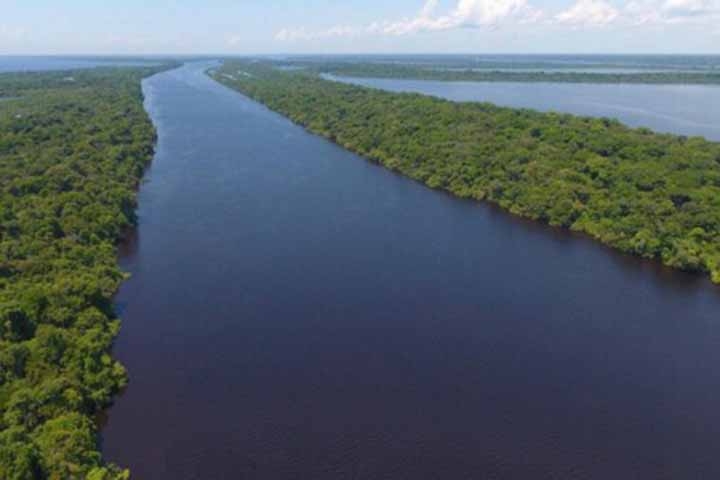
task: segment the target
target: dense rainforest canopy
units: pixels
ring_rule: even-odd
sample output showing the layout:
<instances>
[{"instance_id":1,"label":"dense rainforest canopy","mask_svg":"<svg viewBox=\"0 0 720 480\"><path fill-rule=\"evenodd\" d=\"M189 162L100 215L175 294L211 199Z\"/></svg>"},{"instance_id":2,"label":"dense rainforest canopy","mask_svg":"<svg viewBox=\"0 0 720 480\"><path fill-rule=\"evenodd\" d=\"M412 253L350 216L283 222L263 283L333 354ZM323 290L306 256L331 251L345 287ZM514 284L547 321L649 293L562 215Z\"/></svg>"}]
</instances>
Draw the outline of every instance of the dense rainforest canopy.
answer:
<instances>
[{"instance_id":1,"label":"dense rainforest canopy","mask_svg":"<svg viewBox=\"0 0 720 480\"><path fill-rule=\"evenodd\" d=\"M0 102L0 476L3 480L72 479L106 480L127 478L127 472L103 463L98 448L96 417L126 383L126 370L109 356L110 348L120 326L111 300L124 276L117 266L116 245L124 230L134 223L136 188L153 151L155 131L143 108L140 81L165 67L92 69L68 72L0 74L0 97L10 97Z\"/></svg>"},{"instance_id":2,"label":"dense rainforest canopy","mask_svg":"<svg viewBox=\"0 0 720 480\"><path fill-rule=\"evenodd\" d=\"M443 68L401 63L345 62L333 61L323 62L298 60L289 62L280 60L275 64L281 68L292 69L302 68L310 72L356 77L373 78L392 78L449 81L516 82L588 83L629 84L720 84L720 71L652 71L620 72L609 69L605 71L572 71L572 69L558 70L548 69L545 65L532 70L498 68L494 69L463 67Z\"/></svg>"},{"instance_id":3,"label":"dense rainforest canopy","mask_svg":"<svg viewBox=\"0 0 720 480\"><path fill-rule=\"evenodd\" d=\"M646 129L631 129L614 120L500 107L485 103L459 103L417 94L393 93L325 80L315 73L299 70L280 70L271 63L228 61L212 75L224 84L241 91L318 134L391 169L403 173L434 188L446 190L458 196L493 202L515 214L583 232L621 251L652 259L679 269L709 273L714 281L720 284L720 144L701 139L654 133Z\"/></svg>"}]
</instances>

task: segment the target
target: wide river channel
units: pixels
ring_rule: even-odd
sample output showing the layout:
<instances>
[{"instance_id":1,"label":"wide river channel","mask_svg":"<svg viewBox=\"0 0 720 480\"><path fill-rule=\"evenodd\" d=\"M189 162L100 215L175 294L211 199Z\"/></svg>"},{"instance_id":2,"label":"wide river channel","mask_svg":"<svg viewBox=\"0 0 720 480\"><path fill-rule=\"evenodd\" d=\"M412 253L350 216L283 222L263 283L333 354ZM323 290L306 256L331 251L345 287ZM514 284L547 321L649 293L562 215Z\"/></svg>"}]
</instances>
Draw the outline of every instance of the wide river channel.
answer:
<instances>
[{"instance_id":1,"label":"wide river channel","mask_svg":"<svg viewBox=\"0 0 720 480\"><path fill-rule=\"evenodd\" d=\"M720 479L720 289L701 276L685 274L615 253L585 238L521 220L482 204L455 199L366 162L203 75L209 64L191 64L145 80L146 105L160 133L156 157L140 192L139 229L122 250L121 263L132 275L116 298L124 323L114 353L129 368L130 385L111 410L102 434L106 459L130 468L138 480L291 479L303 480L644 479Z\"/></svg>"}]
</instances>

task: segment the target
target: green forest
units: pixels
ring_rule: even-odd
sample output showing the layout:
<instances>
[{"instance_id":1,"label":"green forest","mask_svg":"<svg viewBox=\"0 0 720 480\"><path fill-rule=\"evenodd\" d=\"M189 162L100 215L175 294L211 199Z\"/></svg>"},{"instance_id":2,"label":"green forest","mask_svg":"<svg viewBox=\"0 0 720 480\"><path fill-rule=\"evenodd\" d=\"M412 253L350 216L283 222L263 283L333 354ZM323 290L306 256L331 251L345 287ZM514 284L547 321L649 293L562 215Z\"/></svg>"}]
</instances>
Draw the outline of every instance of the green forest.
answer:
<instances>
[{"instance_id":1,"label":"green forest","mask_svg":"<svg viewBox=\"0 0 720 480\"><path fill-rule=\"evenodd\" d=\"M141 79L168 67L144 67L136 68L109 68L47 73L0 74L0 122L0 476L3 480L64 479L110 480L127 478L129 473L102 461L98 446L96 418L127 382L125 368L110 357L110 350L120 325L111 299L125 277L117 265L117 245L126 230L135 223L136 188L153 153L155 131L142 105Z\"/></svg>"},{"instance_id":2,"label":"green forest","mask_svg":"<svg viewBox=\"0 0 720 480\"><path fill-rule=\"evenodd\" d=\"M278 61L277 66L288 68L301 68L311 72L363 78L393 78L447 81L517 82L587 83L630 84L720 84L720 74L716 71L672 71L658 72L654 71L623 73L610 71L604 72L563 71L541 69L530 71L506 69L438 68L409 64L360 62L312 62L294 61L289 63Z\"/></svg>"},{"instance_id":3,"label":"green forest","mask_svg":"<svg viewBox=\"0 0 720 480\"><path fill-rule=\"evenodd\" d=\"M211 72L214 78L264 104L315 133L388 168L408 176L433 188L445 190L459 197L493 202L514 214L586 234L620 251L659 261L673 268L709 274L714 282L720 283L720 145L700 138L655 133L645 128L632 129L615 120L499 107L488 103L459 103L412 93L393 93L330 81L306 70L280 70L271 63L232 61Z\"/></svg>"}]
</instances>

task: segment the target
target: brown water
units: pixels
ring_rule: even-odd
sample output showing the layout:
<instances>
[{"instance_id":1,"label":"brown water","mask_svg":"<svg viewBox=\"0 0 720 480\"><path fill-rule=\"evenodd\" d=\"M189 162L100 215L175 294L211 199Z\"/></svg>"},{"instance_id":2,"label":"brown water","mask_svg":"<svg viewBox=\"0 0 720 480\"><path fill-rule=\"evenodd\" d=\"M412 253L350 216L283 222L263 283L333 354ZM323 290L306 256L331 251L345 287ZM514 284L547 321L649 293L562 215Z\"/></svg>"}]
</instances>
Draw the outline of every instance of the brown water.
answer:
<instances>
[{"instance_id":1,"label":"brown water","mask_svg":"<svg viewBox=\"0 0 720 480\"><path fill-rule=\"evenodd\" d=\"M588 240L517 219L486 206L449 197L363 161L202 75L203 65L192 64L146 81L147 106L160 132L157 155L140 196L140 227L121 255L123 266L134 274L117 297L124 321L115 354L129 368L131 384L110 411L103 441L106 458L131 468L135 479L169 480L212 479L708 479L720 477L720 290L701 277L679 273L612 252Z\"/></svg>"}]
</instances>

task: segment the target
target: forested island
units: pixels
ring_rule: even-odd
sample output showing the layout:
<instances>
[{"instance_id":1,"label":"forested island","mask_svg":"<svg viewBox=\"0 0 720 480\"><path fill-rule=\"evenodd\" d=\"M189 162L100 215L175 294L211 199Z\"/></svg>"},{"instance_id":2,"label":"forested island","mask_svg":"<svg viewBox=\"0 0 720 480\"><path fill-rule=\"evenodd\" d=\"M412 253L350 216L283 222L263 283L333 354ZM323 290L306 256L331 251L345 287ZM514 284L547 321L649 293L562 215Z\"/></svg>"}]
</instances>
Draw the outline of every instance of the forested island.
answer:
<instances>
[{"instance_id":1,"label":"forested island","mask_svg":"<svg viewBox=\"0 0 720 480\"><path fill-rule=\"evenodd\" d=\"M562 54L406 54L402 55L382 54L346 54L306 55L299 54L273 59L277 65L316 65L337 63L350 64L402 65L426 68L457 70L481 69L486 70L538 70L577 71L589 70L601 72L621 71L653 72L677 71L684 72L709 72L720 73L720 56L714 55L639 54L635 55L599 54L572 55Z\"/></svg>"},{"instance_id":2,"label":"forested island","mask_svg":"<svg viewBox=\"0 0 720 480\"><path fill-rule=\"evenodd\" d=\"M615 120L499 107L488 103L459 103L417 94L388 92L330 81L309 70L281 70L272 62L246 62L234 60L211 72L212 77L283 114L305 128L390 169L397 171L436 189L441 189L463 198L489 201L519 216L584 233L623 252L658 260L670 267L709 274L714 282L720 283L720 145L698 137L686 137L630 128Z\"/></svg>"},{"instance_id":3,"label":"forested island","mask_svg":"<svg viewBox=\"0 0 720 480\"><path fill-rule=\"evenodd\" d=\"M586 83L609 84L720 84L720 73L716 71L667 71L661 72L653 71L625 73L612 71L602 72L597 71L587 72L580 71L544 70L452 68L441 68L410 64L355 62L293 62L287 63L279 62L278 67L285 69L294 69L301 68L311 72L362 78L389 78L446 81L516 82Z\"/></svg>"},{"instance_id":4,"label":"forested island","mask_svg":"<svg viewBox=\"0 0 720 480\"><path fill-rule=\"evenodd\" d=\"M110 357L110 349L120 325L111 300L124 277L117 264L116 247L124 232L135 223L136 188L153 153L155 131L142 105L141 79L169 67L111 68L44 73L0 74L0 96L11 97L0 103L0 478L10 480L86 478L90 480L126 479L129 473L102 461L98 445L96 418L128 380L124 367Z\"/></svg>"}]
</instances>

